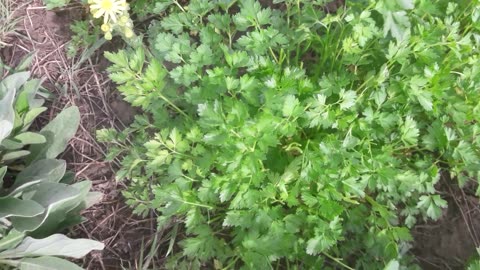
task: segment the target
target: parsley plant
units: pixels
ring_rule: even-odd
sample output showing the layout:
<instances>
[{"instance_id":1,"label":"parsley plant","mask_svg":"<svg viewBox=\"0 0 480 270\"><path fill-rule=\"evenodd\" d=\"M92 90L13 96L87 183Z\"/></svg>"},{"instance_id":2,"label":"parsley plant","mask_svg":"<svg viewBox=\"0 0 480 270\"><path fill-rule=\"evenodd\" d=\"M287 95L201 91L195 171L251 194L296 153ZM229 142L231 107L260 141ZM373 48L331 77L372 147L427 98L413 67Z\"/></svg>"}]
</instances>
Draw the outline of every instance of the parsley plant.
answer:
<instances>
[{"instance_id":1,"label":"parsley plant","mask_svg":"<svg viewBox=\"0 0 480 270\"><path fill-rule=\"evenodd\" d=\"M122 157L122 167L118 172L118 178L131 180L125 195L138 214L154 209L160 227L174 223L185 229L177 237L167 267L178 269L372 269L414 267L407 253L411 238L409 230L420 219L438 219L447 205L434 186L444 174L463 184L480 176L480 67L479 63L480 27L480 6L478 0L411 0L347 1L346 7L333 14L323 12L324 0L275 0L269 7L256 0L229 1L192 0L185 5L175 0L144 1L166 16L151 23L145 47L105 54L111 62L110 75L127 101L143 109L145 114L137 117L132 126L119 133L109 130L99 131L99 137L111 145L109 158Z\"/></svg>"}]
</instances>

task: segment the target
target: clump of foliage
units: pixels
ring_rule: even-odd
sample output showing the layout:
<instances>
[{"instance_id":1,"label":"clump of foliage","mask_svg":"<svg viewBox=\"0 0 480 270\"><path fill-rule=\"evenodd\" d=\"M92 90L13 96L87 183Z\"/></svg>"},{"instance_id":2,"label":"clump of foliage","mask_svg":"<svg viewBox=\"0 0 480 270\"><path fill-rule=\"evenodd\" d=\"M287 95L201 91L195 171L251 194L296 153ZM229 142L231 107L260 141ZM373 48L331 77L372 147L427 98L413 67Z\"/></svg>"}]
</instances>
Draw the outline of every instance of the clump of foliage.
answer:
<instances>
[{"instance_id":1,"label":"clump of foliage","mask_svg":"<svg viewBox=\"0 0 480 270\"><path fill-rule=\"evenodd\" d=\"M101 34L101 30L97 27L91 27L88 21L82 21L75 21L70 25L70 29L72 32L72 36L69 42L67 50L67 56L71 58L75 57L79 52L80 48L81 49L85 50L91 47L95 47L94 44L99 43L98 38Z\"/></svg>"},{"instance_id":2,"label":"clump of foliage","mask_svg":"<svg viewBox=\"0 0 480 270\"><path fill-rule=\"evenodd\" d=\"M150 26L148 48L129 49L105 54L111 62L110 75L127 101L146 112L122 133L104 129L98 133L100 139L111 144L109 158L122 157L118 178L131 180L125 195L138 214L153 210L159 213L159 228L175 222L182 225L185 233L171 239L179 244L171 246L170 269L335 269L398 269L402 266L413 266L407 254L411 237L409 230L420 219L438 219L447 205L435 188L441 174L448 174L462 185L480 176L480 70L479 61L480 31L480 6L478 1L388 0L348 1L346 7L333 14L326 14L323 7L326 1L280 0L266 7L256 0L234 1L192 0L186 6L177 1L146 1L166 14Z\"/></svg>"},{"instance_id":3,"label":"clump of foliage","mask_svg":"<svg viewBox=\"0 0 480 270\"><path fill-rule=\"evenodd\" d=\"M46 108L42 107L46 93L40 89L41 80L31 79L29 72L17 70L28 65L28 60L19 65L17 69L9 69L9 75L0 80L0 269L7 269L13 268L18 269L82 269L72 263L57 256L80 258L92 250L103 249L103 244L89 239L71 239L61 234L56 233L81 222L80 211L99 200L99 194L90 192L91 182L87 181L73 183L73 175L66 172L66 162L55 158L65 150L68 141L75 133L78 127L80 118L78 108L71 107L64 110L38 132L29 131L31 124Z\"/></svg>"}]
</instances>

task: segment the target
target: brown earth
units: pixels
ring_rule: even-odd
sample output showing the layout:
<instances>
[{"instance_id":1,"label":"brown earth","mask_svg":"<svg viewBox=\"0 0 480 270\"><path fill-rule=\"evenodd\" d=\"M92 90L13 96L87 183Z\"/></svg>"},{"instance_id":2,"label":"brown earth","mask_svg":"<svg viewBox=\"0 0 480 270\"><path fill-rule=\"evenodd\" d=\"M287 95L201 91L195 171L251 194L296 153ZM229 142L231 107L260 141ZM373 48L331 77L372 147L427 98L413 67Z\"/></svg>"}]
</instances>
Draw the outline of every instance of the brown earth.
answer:
<instances>
[{"instance_id":1,"label":"brown earth","mask_svg":"<svg viewBox=\"0 0 480 270\"><path fill-rule=\"evenodd\" d=\"M480 247L480 216L479 199L475 195L478 185L472 181L465 186L461 188L456 184L456 179L452 179L444 172L439 183L436 188L442 193L442 197L448 202L448 208L444 210L441 218L437 221L431 221L416 225L413 230L414 241L412 252L416 257L419 264L423 269L430 270L453 269L466 269L468 262L475 258L478 258L478 254L475 248Z\"/></svg>"}]
</instances>

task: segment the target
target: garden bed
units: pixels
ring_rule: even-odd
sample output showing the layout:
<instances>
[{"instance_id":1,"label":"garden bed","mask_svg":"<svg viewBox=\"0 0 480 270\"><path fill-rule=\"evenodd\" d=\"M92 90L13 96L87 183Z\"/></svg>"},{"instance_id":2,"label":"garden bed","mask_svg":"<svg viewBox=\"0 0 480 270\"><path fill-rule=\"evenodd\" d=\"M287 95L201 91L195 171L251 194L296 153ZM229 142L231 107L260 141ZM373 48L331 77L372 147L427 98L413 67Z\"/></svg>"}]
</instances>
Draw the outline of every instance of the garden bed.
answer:
<instances>
[{"instance_id":1,"label":"garden bed","mask_svg":"<svg viewBox=\"0 0 480 270\"><path fill-rule=\"evenodd\" d=\"M72 236L93 239L103 242L106 246L104 251L93 252L83 260L82 265L87 269L137 269L145 263L144 259L151 250L158 255L152 256L146 261L155 269L160 268L163 261L164 254L171 251L173 243L165 236L168 232L157 229L157 212L151 208L144 219L134 214L123 198L122 193L128 183L115 181L115 173L121 165L120 159L109 162L104 161L108 151L104 145L96 140L96 131L105 128L123 130L131 124L135 115L139 110L132 108L115 89L116 85L109 80L106 68L110 64L103 56L103 51L114 51L122 46L114 42L105 44L96 51L82 58L81 54L73 58L67 57L67 50L72 34L69 27L73 21L87 18L84 6L76 3L50 11L46 9L41 0L35 0L15 3L20 7L17 13L20 20L16 33L8 36L8 46L0 50L1 60L13 67L29 53L33 53L33 60L31 70L34 76L45 79L43 86L56 95L49 103L49 110L42 115L39 125L52 119L64 108L73 105L78 106L82 115L80 128L63 156L70 168L79 179L87 179L93 181L93 190L104 194L101 202L84 211L85 221L70 232ZM411 251L422 269L464 269L474 256L476 248L480 246L480 209L475 195L476 185L469 185L459 188L455 181L444 176L450 173L445 172L436 187L441 195L448 203L448 208L443 210L440 218L436 221L419 222L412 230L413 240ZM345 3L340 0L325 6L325 11L332 14ZM271 2L261 1L264 7L273 6Z\"/></svg>"}]
</instances>

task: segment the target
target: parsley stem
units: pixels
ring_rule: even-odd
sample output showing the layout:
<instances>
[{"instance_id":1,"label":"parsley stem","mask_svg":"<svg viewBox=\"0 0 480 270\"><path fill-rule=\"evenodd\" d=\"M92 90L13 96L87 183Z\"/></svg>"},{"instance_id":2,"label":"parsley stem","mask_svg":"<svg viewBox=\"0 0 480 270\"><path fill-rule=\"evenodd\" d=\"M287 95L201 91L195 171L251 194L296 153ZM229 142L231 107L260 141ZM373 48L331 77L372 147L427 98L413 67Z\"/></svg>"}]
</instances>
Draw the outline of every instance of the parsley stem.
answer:
<instances>
[{"instance_id":1,"label":"parsley stem","mask_svg":"<svg viewBox=\"0 0 480 270\"><path fill-rule=\"evenodd\" d=\"M340 259L336 258L325 252L323 252L321 253L330 259L334 261L346 269L350 270L354 270L354 268L352 268L342 262L341 261Z\"/></svg>"},{"instance_id":2,"label":"parsley stem","mask_svg":"<svg viewBox=\"0 0 480 270\"><path fill-rule=\"evenodd\" d=\"M175 110L187 118L191 119L185 112L178 107L172 102L167 98L161 94L159 94L160 98L162 99L175 109Z\"/></svg>"},{"instance_id":3,"label":"parsley stem","mask_svg":"<svg viewBox=\"0 0 480 270\"><path fill-rule=\"evenodd\" d=\"M193 158L192 156L182 153L179 152L174 149L173 149L169 147L163 142L161 142L164 147L169 151L174 154L189 158Z\"/></svg>"},{"instance_id":4,"label":"parsley stem","mask_svg":"<svg viewBox=\"0 0 480 270\"><path fill-rule=\"evenodd\" d=\"M213 209L213 207L209 205L201 204L187 201L183 200L179 200L181 199L177 200L182 203L195 206L200 207L206 208L209 209Z\"/></svg>"},{"instance_id":5,"label":"parsley stem","mask_svg":"<svg viewBox=\"0 0 480 270\"><path fill-rule=\"evenodd\" d=\"M192 178L184 174L181 175L186 178L186 179L191 181L192 182L198 182L198 180Z\"/></svg>"},{"instance_id":6,"label":"parsley stem","mask_svg":"<svg viewBox=\"0 0 480 270\"><path fill-rule=\"evenodd\" d=\"M271 47L269 47L269 50L271 54L274 59L274 60L278 65L279 61Z\"/></svg>"},{"instance_id":7,"label":"parsley stem","mask_svg":"<svg viewBox=\"0 0 480 270\"><path fill-rule=\"evenodd\" d=\"M185 13L186 12L184 8L177 2L179 1L174 1L174 2L182 11L183 12Z\"/></svg>"},{"instance_id":8,"label":"parsley stem","mask_svg":"<svg viewBox=\"0 0 480 270\"><path fill-rule=\"evenodd\" d=\"M238 261L239 257L235 257L235 259L224 268L221 269L223 270L227 270L231 268L229 267L231 267Z\"/></svg>"}]
</instances>

